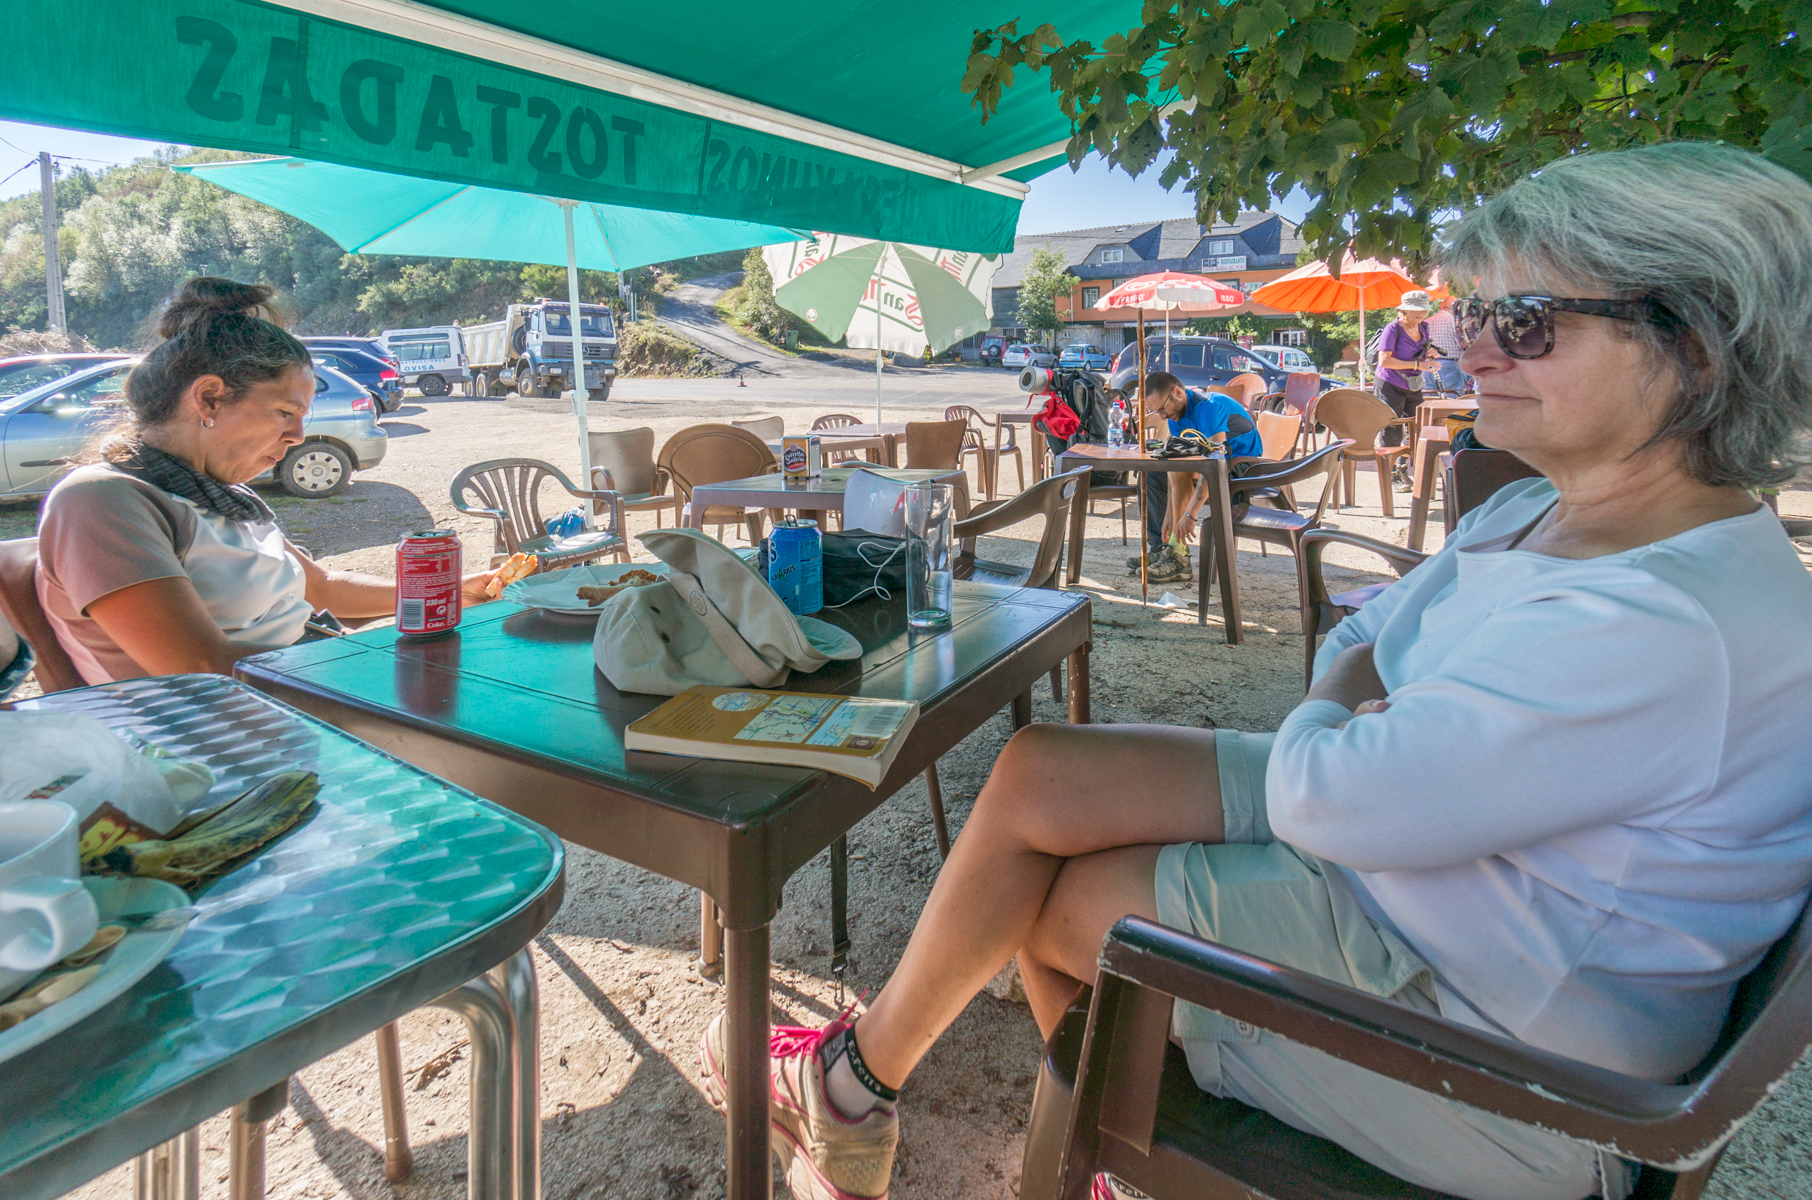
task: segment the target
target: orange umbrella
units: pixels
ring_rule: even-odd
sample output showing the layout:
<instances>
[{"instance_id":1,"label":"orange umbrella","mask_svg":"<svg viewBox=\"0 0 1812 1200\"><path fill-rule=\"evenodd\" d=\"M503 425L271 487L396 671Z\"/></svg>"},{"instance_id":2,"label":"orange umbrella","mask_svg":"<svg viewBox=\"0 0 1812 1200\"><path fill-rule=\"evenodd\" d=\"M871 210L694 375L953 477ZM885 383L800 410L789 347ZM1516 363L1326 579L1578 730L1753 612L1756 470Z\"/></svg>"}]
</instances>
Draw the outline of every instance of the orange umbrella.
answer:
<instances>
[{"instance_id":1,"label":"orange umbrella","mask_svg":"<svg viewBox=\"0 0 1812 1200\"><path fill-rule=\"evenodd\" d=\"M1365 312L1367 308L1393 308L1405 293L1418 287L1413 280L1402 272L1399 264L1372 259L1358 260L1348 251L1343 260L1339 279L1335 279L1324 262L1309 263L1253 292L1251 299L1274 308L1298 312L1332 312L1356 309L1360 312L1359 340L1361 347L1359 370L1361 384L1365 379Z\"/></svg>"}]
</instances>

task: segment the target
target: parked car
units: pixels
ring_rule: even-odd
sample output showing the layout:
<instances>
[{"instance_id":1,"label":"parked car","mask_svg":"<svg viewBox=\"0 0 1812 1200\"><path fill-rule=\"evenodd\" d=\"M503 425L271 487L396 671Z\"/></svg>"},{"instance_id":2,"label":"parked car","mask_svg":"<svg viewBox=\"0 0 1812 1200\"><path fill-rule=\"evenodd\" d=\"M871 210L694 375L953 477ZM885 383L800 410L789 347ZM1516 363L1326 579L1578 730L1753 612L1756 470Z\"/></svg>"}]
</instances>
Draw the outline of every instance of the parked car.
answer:
<instances>
[{"instance_id":1,"label":"parked car","mask_svg":"<svg viewBox=\"0 0 1812 1200\"><path fill-rule=\"evenodd\" d=\"M30 355L0 359L0 401L13 397L92 366L129 357L124 355L97 353L71 353Z\"/></svg>"},{"instance_id":2,"label":"parked car","mask_svg":"<svg viewBox=\"0 0 1812 1200\"><path fill-rule=\"evenodd\" d=\"M1002 366L1010 368L1023 368L1028 366L1051 367L1056 366L1057 356L1043 346L1020 343L1007 346L1002 355Z\"/></svg>"},{"instance_id":3,"label":"parked car","mask_svg":"<svg viewBox=\"0 0 1812 1200\"><path fill-rule=\"evenodd\" d=\"M982 366L1000 366L1006 345L1005 338L989 336L983 338L979 351L979 360Z\"/></svg>"},{"instance_id":4,"label":"parked car","mask_svg":"<svg viewBox=\"0 0 1812 1200\"><path fill-rule=\"evenodd\" d=\"M1146 363L1148 371L1165 370L1176 376L1188 387L1207 388L1226 384L1238 375L1248 373L1262 376L1269 391L1282 391L1288 373L1231 341L1207 336L1177 336L1168 342L1161 334L1146 340ZM1136 343L1123 348L1115 362L1109 384L1114 389L1129 390L1136 386L1138 371L1138 353Z\"/></svg>"},{"instance_id":5,"label":"parked car","mask_svg":"<svg viewBox=\"0 0 1812 1200\"><path fill-rule=\"evenodd\" d=\"M400 361L381 336L368 337L362 336L311 336L298 339L311 348L356 350L371 354L387 362L391 367L400 369Z\"/></svg>"},{"instance_id":6,"label":"parked car","mask_svg":"<svg viewBox=\"0 0 1812 1200\"><path fill-rule=\"evenodd\" d=\"M137 359L116 359L0 401L0 496L23 497L45 494L71 468L71 460L95 437L122 416L125 380ZM276 468L253 482L274 481L292 495L313 499L334 495L348 486L353 471L373 468L384 458L388 437L377 423L374 403L365 387L338 371L316 365L316 395L304 425L305 442L292 448Z\"/></svg>"},{"instance_id":7,"label":"parked car","mask_svg":"<svg viewBox=\"0 0 1812 1200\"><path fill-rule=\"evenodd\" d=\"M1288 372L1310 372L1319 373L1319 368L1301 347L1264 344L1250 347L1250 352L1264 358L1273 365Z\"/></svg>"},{"instance_id":8,"label":"parked car","mask_svg":"<svg viewBox=\"0 0 1812 1200\"><path fill-rule=\"evenodd\" d=\"M394 360L366 351L340 347L318 347L305 340L317 365L329 368L348 376L367 388L383 413L395 412L402 404L402 377Z\"/></svg>"},{"instance_id":9,"label":"parked car","mask_svg":"<svg viewBox=\"0 0 1812 1200\"><path fill-rule=\"evenodd\" d=\"M385 330L382 335L383 343L398 361L404 387L417 387L423 396L436 397L449 395L453 383L469 384L472 378L461 328L457 326L442 326Z\"/></svg>"},{"instance_id":10,"label":"parked car","mask_svg":"<svg viewBox=\"0 0 1812 1200\"><path fill-rule=\"evenodd\" d=\"M1097 345L1077 343L1065 347L1059 356L1057 365L1061 368L1095 371L1109 371L1113 362L1113 356Z\"/></svg>"}]
</instances>

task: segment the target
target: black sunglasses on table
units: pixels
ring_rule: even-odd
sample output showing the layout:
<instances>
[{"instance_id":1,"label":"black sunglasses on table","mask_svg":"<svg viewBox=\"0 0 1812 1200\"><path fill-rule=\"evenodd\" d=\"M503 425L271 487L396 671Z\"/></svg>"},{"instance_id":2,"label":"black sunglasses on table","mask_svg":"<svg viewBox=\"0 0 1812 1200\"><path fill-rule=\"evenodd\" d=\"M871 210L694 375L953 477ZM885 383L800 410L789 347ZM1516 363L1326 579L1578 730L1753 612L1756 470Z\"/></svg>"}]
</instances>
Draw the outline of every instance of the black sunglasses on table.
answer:
<instances>
[{"instance_id":1,"label":"black sunglasses on table","mask_svg":"<svg viewBox=\"0 0 1812 1200\"><path fill-rule=\"evenodd\" d=\"M1536 359L1551 353L1554 347L1554 313L1560 310L1620 320L1654 320L1656 315L1653 301L1559 298L1537 295L1510 295L1488 302L1472 298L1457 299L1452 309L1461 348L1469 347L1483 331L1488 319L1501 348L1510 357L1525 360Z\"/></svg>"}]
</instances>

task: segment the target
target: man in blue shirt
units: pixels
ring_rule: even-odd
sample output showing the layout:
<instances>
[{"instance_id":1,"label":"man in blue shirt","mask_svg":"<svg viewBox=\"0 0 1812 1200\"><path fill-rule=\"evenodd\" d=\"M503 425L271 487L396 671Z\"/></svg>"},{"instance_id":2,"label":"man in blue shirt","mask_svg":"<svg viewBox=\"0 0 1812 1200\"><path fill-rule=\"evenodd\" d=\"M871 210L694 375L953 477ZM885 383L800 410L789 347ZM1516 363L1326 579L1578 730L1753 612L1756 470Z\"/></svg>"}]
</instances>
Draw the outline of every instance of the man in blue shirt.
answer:
<instances>
[{"instance_id":1,"label":"man in blue shirt","mask_svg":"<svg viewBox=\"0 0 1812 1200\"><path fill-rule=\"evenodd\" d=\"M1144 393L1153 412L1167 418L1171 437L1180 435L1186 428L1225 446L1230 459L1262 457L1263 446L1255 421L1241 403L1222 393L1188 388L1169 372L1152 372L1144 380ZM1171 534L1180 534L1185 541L1193 536L1199 500L1192 504L1191 485L1197 476L1181 473L1145 472L1144 513L1150 582L1186 582L1193 577L1187 551L1175 552L1168 544ZM1136 572L1139 560L1129 558L1129 567ZM1177 480L1174 489L1168 481Z\"/></svg>"}]
</instances>

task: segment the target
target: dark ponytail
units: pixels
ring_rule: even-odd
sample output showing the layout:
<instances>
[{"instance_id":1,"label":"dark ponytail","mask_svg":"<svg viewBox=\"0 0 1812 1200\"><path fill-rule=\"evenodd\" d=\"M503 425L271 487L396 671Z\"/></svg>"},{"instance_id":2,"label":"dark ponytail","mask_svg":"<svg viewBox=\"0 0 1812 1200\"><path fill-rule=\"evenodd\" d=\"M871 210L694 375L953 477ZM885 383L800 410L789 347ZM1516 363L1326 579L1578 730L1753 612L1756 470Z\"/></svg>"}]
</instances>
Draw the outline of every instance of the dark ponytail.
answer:
<instances>
[{"instance_id":1,"label":"dark ponytail","mask_svg":"<svg viewBox=\"0 0 1812 1200\"><path fill-rule=\"evenodd\" d=\"M158 333L164 340L131 371L125 387L137 434L171 420L185 391L197 378L211 374L221 378L235 399L256 384L274 380L297 366L308 367L312 361L309 349L279 325L280 314L272 304L273 288L215 277L196 277L186 282L159 319Z\"/></svg>"}]
</instances>

